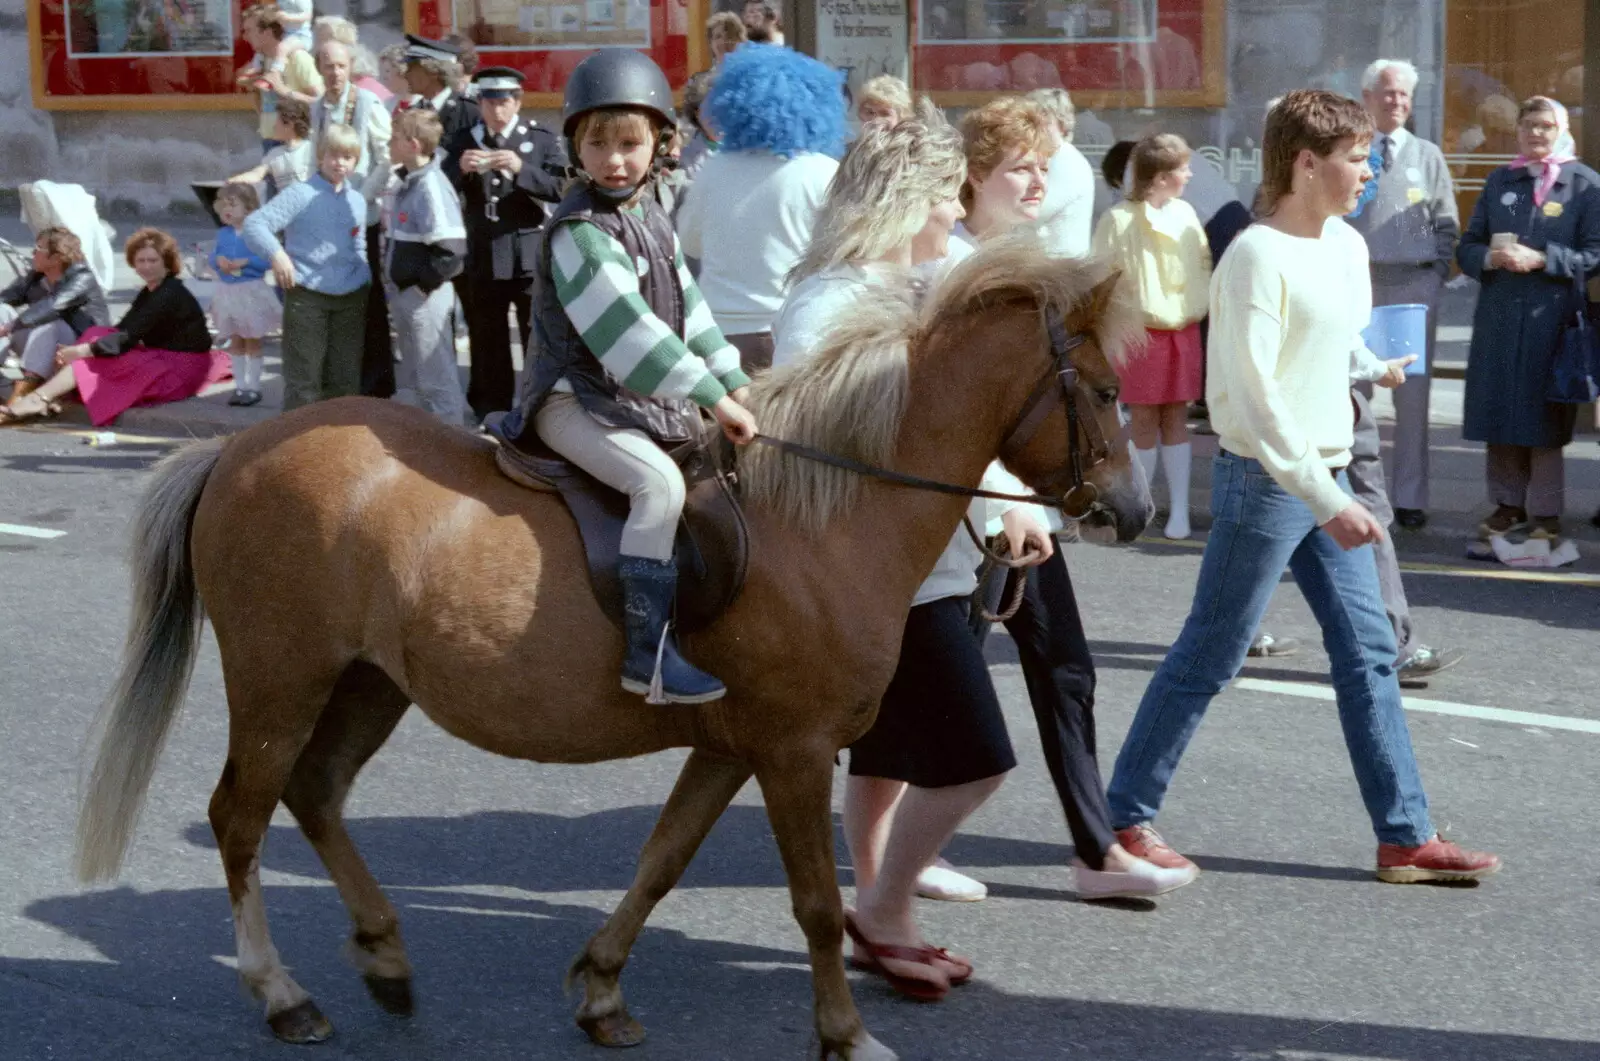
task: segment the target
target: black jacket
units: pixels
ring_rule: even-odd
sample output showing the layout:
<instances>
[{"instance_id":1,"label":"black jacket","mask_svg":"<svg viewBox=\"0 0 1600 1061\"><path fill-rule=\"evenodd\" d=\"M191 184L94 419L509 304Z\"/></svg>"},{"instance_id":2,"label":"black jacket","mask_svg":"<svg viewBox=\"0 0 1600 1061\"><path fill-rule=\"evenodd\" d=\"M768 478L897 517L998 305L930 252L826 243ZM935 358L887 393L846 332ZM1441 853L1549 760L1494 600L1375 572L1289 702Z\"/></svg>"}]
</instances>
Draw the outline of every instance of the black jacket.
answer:
<instances>
[{"instance_id":1,"label":"black jacket","mask_svg":"<svg viewBox=\"0 0 1600 1061\"><path fill-rule=\"evenodd\" d=\"M561 202L566 157L559 138L526 117L520 117L499 149L516 152L523 163L513 178L497 171L462 173L459 159L466 150L492 150L489 132L479 122L447 143L444 170L461 195L468 238L467 276L487 280L531 279L538 267L543 228L552 204Z\"/></svg>"},{"instance_id":2,"label":"black jacket","mask_svg":"<svg viewBox=\"0 0 1600 1061\"><path fill-rule=\"evenodd\" d=\"M25 306L14 325L19 329L34 328L57 320L64 321L78 336L93 326L106 326L111 322L103 292L89 267L83 263L74 263L67 268L53 292L47 289L43 274L35 270L20 278L0 292L0 302L17 307Z\"/></svg>"},{"instance_id":3,"label":"black jacket","mask_svg":"<svg viewBox=\"0 0 1600 1061\"><path fill-rule=\"evenodd\" d=\"M179 278L169 275L154 291L141 287L127 314L118 322L116 331L95 341L91 348L94 355L101 357L117 356L139 346L174 351L202 353L211 350L212 340L204 312L193 295Z\"/></svg>"},{"instance_id":4,"label":"black jacket","mask_svg":"<svg viewBox=\"0 0 1600 1061\"><path fill-rule=\"evenodd\" d=\"M480 121L480 113L476 103L452 91L437 111L442 127L441 143L448 144L457 136L469 130ZM427 109L432 109L431 103L425 103Z\"/></svg>"}]
</instances>

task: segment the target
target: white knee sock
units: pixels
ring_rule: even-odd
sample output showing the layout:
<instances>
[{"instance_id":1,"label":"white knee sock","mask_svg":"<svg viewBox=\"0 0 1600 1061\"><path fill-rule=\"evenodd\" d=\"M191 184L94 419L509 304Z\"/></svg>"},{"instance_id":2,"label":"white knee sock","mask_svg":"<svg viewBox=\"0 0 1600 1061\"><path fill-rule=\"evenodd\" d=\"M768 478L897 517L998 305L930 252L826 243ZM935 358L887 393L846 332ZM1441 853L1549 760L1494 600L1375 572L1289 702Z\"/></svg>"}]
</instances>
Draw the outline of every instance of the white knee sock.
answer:
<instances>
[{"instance_id":1,"label":"white knee sock","mask_svg":"<svg viewBox=\"0 0 1600 1061\"><path fill-rule=\"evenodd\" d=\"M246 391L251 389L248 381L249 373L248 365L252 359L241 354L229 354L236 391Z\"/></svg>"},{"instance_id":2,"label":"white knee sock","mask_svg":"<svg viewBox=\"0 0 1600 1061\"><path fill-rule=\"evenodd\" d=\"M1147 483L1153 489L1158 463L1158 452L1156 448L1143 449L1135 446L1134 450L1146 477Z\"/></svg>"},{"instance_id":3,"label":"white knee sock","mask_svg":"<svg viewBox=\"0 0 1600 1061\"><path fill-rule=\"evenodd\" d=\"M260 391L264 358L259 355L245 357L246 369L247 389L254 391Z\"/></svg>"},{"instance_id":4,"label":"white knee sock","mask_svg":"<svg viewBox=\"0 0 1600 1061\"><path fill-rule=\"evenodd\" d=\"M1189 492L1192 450L1192 443L1186 441L1175 445L1160 446L1160 458L1168 484L1170 500L1170 515L1164 531L1166 538L1181 539L1189 537L1191 530L1189 519Z\"/></svg>"}]
</instances>

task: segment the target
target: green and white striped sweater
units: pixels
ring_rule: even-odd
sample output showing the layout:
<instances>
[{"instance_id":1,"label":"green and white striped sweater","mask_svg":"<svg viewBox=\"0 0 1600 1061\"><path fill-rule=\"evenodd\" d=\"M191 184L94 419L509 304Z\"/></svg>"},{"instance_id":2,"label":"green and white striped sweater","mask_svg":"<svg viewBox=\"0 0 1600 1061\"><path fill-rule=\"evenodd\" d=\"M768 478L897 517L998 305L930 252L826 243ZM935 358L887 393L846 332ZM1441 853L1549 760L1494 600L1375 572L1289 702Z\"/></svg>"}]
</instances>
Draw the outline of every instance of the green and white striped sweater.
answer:
<instances>
[{"instance_id":1,"label":"green and white striped sweater","mask_svg":"<svg viewBox=\"0 0 1600 1061\"><path fill-rule=\"evenodd\" d=\"M650 309L641 292L634 264L620 242L586 221L559 225L551 235L552 265L558 299L586 345L612 376L636 394L665 399L688 399L703 407L711 407L729 392L750 382L740 367L739 351L726 341L698 289L674 236L674 261L685 303L685 336L678 335Z\"/></svg>"}]
</instances>

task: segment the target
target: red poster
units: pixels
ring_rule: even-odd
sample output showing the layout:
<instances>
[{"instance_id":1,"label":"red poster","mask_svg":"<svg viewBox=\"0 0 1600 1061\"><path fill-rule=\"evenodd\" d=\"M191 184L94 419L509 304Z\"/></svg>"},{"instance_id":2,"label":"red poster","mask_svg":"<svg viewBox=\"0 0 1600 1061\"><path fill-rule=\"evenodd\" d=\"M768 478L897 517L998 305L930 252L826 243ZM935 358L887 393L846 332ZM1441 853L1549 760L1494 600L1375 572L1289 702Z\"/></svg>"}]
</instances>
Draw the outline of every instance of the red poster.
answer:
<instances>
[{"instance_id":1,"label":"red poster","mask_svg":"<svg viewBox=\"0 0 1600 1061\"><path fill-rule=\"evenodd\" d=\"M235 71L250 61L252 52L239 36L239 18L244 0L31 0L28 7L35 105L43 109L247 109L255 105L254 94L239 91L234 84Z\"/></svg>"},{"instance_id":2,"label":"red poster","mask_svg":"<svg viewBox=\"0 0 1600 1061\"><path fill-rule=\"evenodd\" d=\"M693 70L688 29L692 12L700 12L703 4L689 0L549 0L533 4L521 0L414 0L414 7L408 4L408 26L414 33L437 39L454 32L469 38L477 48L480 66L503 65L525 73L530 105L557 106L569 72L597 48L607 46L633 47L651 56L664 71L674 88L681 88ZM696 24L703 25L703 13Z\"/></svg>"},{"instance_id":3,"label":"red poster","mask_svg":"<svg viewBox=\"0 0 1600 1061\"><path fill-rule=\"evenodd\" d=\"M946 105L976 105L995 95L1051 87L1068 88L1080 106L1218 106L1225 102L1224 56L1225 0L918 0L914 14L912 71L914 87Z\"/></svg>"}]
</instances>

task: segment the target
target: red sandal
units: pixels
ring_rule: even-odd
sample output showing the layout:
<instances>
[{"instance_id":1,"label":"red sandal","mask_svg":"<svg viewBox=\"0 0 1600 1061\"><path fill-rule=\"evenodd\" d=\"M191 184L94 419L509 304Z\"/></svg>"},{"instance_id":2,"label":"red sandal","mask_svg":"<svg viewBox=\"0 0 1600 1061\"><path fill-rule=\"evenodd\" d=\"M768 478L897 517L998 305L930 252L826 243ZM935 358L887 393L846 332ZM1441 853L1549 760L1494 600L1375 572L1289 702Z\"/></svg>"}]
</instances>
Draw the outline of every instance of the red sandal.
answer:
<instances>
[{"instance_id":1,"label":"red sandal","mask_svg":"<svg viewBox=\"0 0 1600 1061\"><path fill-rule=\"evenodd\" d=\"M943 1000L951 985L964 982L971 977L971 964L952 958L944 949L927 946L916 947L876 943L867 938L856 923L854 915L848 911L844 914L846 931L856 946L866 953L866 957L852 956L852 965L860 970L882 976L895 991L907 998L921 1002L936 1002ZM966 974L947 978L944 983L897 974L882 964L884 960L901 961L925 966L942 974L940 962L966 967Z\"/></svg>"}]
</instances>

